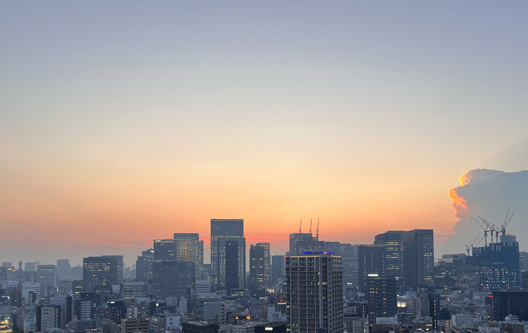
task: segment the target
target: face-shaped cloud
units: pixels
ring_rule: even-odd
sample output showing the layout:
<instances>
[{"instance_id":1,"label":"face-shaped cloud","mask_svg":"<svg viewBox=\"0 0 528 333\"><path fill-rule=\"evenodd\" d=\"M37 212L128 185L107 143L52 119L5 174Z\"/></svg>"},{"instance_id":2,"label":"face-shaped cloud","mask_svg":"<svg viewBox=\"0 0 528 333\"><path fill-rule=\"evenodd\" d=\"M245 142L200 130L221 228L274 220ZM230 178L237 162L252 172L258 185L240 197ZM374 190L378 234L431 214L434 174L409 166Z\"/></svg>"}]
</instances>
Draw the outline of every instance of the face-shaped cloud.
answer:
<instances>
[{"instance_id":1,"label":"face-shaped cloud","mask_svg":"<svg viewBox=\"0 0 528 333\"><path fill-rule=\"evenodd\" d=\"M467 245L471 244L476 237L483 234L483 230L471 219L472 216L478 219L478 215L494 224L499 229L505 221L508 209L515 213L513 220L509 223L506 229L507 233L516 235L522 249L528 249L528 171L510 172L482 169L477 169L466 172L460 179L461 186L451 189L450 195L453 200L453 207L459 220L454 229L456 234L451 236L442 252L447 253L463 253Z\"/></svg>"}]
</instances>

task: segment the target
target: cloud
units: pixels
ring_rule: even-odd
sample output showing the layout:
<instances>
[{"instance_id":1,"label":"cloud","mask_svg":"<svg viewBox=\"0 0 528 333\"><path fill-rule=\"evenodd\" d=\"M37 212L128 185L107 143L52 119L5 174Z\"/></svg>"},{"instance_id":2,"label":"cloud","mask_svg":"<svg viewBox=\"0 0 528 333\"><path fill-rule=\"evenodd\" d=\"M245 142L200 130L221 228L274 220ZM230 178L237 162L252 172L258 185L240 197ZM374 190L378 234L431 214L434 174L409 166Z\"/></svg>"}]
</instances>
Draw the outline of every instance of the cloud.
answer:
<instances>
[{"instance_id":1,"label":"cloud","mask_svg":"<svg viewBox=\"0 0 528 333\"><path fill-rule=\"evenodd\" d=\"M499 227L503 224L506 217L506 213L509 208L516 215L507 227L507 232L516 235L522 249L528 249L528 212L528 170L515 172L507 172L485 169L475 169L465 173L460 178L461 185L450 190L450 195L453 200L452 206L459 220L454 228L455 234L451 236L442 252L447 253L461 253L465 251L465 247L471 243L477 236L483 234L482 230L475 222L471 220L471 216L480 216Z\"/></svg>"}]
</instances>

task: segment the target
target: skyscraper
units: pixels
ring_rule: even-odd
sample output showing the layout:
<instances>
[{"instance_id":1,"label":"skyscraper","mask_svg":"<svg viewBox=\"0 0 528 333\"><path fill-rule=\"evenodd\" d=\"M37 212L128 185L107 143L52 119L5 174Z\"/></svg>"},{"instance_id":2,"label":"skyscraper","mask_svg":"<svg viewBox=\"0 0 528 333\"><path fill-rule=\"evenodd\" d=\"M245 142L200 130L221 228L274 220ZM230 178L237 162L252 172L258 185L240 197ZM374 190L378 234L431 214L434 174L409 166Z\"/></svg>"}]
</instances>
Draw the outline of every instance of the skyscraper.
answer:
<instances>
[{"instance_id":1,"label":"skyscraper","mask_svg":"<svg viewBox=\"0 0 528 333\"><path fill-rule=\"evenodd\" d=\"M342 258L327 252L307 252L299 256L286 256L286 292L288 325L292 333L314 333L322 331L329 333L340 333L344 332L343 300Z\"/></svg>"},{"instance_id":2,"label":"skyscraper","mask_svg":"<svg viewBox=\"0 0 528 333\"><path fill-rule=\"evenodd\" d=\"M293 233L289 235L289 251L286 255L294 256L299 255L306 251L311 251L318 250L318 239L314 238L311 232L309 233Z\"/></svg>"},{"instance_id":3,"label":"skyscraper","mask_svg":"<svg viewBox=\"0 0 528 333\"><path fill-rule=\"evenodd\" d=\"M403 236L404 262L404 283L408 288L413 289L420 285L430 285L433 283L434 273L434 238L432 229L416 229L414 230L406 231Z\"/></svg>"},{"instance_id":4,"label":"skyscraper","mask_svg":"<svg viewBox=\"0 0 528 333\"><path fill-rule=\"evenodd\" d=\"M265 296L267 287L270 285L271 274L270 255L270 243L259 243L250 246L250 290L251 296L256 296L258 297Z\"/></svg>"},{"instance_id":5,"label":"skyscraper","mask_svg":"<svg viewBox=\"0 0 528 333\"><path fill-rule=\"evenodd\" d=\"M374 274L370 274L368 277L368 302L369 320L371 324L375 323L377 317L394 317L397 312L397 301L396 278L384 278Z\"/></svg>"},{"instance_id":6,"label":"skyscraper","mask_svg":"<svg viewBox=\"0 0 528 333\"><path fill-rule=\"evenodd\" d=\"M285 256L283 255L273 255L272 258L271 279L271 283L274 284L278 283L279 278L283 278L285 275Z\"/></svg>"},{"instance_id":7,"label":"skyscraper","mask_svg":"<svg viewBox=\"0 0 528 333\"><path fill-rule=\"evenodd\" d=\"M202 271L201 267L203 264L203 257L200 261L200 242L198 233L174 233L174 239L176 250L176 261L189 261L194 263L195 267L195 273L197 279L200 275L198 274Z\"/></svg>"},{"instance_id":8,"label":"skyscraper","mask_svg":"<svg viewBox=\"0 0 528 333\"><path fill-rule=\"evenodd\" d=\"M226 291L228 295L235 294L240 294L244 292L246 285L246 266L245 243L245 238L241 237L218 237L217 241L218 247L218 289Z\"/></svg>"},{"instance_id":9,"label":"skyscraper","mask_svg":"<svg viewBox=\"0 0 528 333\"><path fill-rule=\"evenodd\" d=\"M142 255L137 257L136 266L136 280L145 282L152 281L152 277L154 254L154 249L147 249L149 250L142 251Z\"/></svg>"},{"instance_id":10,"label":"skyscraper","mask_svg":"<svg viewBox=\"0 0 528 333\"><path fill-rule=\"evenodd\" d=\"M403 237L404 231L388 231L381 234L376 235L375 238L374 244L379 245L385 245L385 277L393 277L399 282L403 280Z\"/></svg>"},{"instance_id":11,"label":"skyscraper","mask_svg":"<svg viewBox=\"0 0 528 333\"><path fill-rule=\"evenodd\" d=\"M155 297L164 298L177 296L178 292L178 273L176 257L176 248L174 239L160 239L158 240L154 240L154 254L152 278L153 282L153 292Z\"/></svg>"},{"instance_id":12,"label":"skyscraper","mask_svg":"<svg viewBox=\"0 0 528 333\"><path fill-rule=\"evenodd\" d=\"M211 279L214 286L219 286L219 274L220 270L219 263L219 238L226 237L233 237L244 238L243 219L211 219ZM244 251L244 264L245 262L245 249ZM225 267L223 267L221 271L225 271Z\"/></svg>"},{"instance_id":13,"label":"skyscraper","mask_svg":"<svg viewBox=\"0 0 528 333\"><path fill-rule=\"evenodd\" d=\"M88 281L95 293L111 293L111 287L113 284L117 284L118 278L118 259L112 256L101 256L99 257L88 257L83 259L83 279Z\"/></svg>"},{"instance_id":14,"label":"skyscraper","mask_svg":"<svg viewBox=\"0 0 528 333\"><path fill-rule=\"evenodd\" d=\"M358 274L359 290L364 293L368 293L368 276L371 274L376 274L381 277L385 276L385 245L360 245L358 248Z\"/></svg>"}]
</instances>

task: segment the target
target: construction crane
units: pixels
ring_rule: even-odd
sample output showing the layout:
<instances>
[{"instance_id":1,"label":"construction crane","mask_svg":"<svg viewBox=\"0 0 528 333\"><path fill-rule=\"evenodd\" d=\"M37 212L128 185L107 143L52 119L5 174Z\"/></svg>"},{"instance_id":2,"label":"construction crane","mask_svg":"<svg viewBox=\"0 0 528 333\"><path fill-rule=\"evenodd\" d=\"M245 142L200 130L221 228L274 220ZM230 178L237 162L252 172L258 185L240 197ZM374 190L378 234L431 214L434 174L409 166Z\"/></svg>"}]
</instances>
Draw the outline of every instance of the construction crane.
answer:
<instances>
[{"instance_id":1,"label":"construction crane","mask_svg":"<svg viewBox=\"0 0 528 333\"><path fill-rule=\"evenodd\" d=\"M499 241L499 230L495 225L490 222L489 222L483 218L479 215L478 216L478 217L485 225L489 227L491 235L491 243L493 243L493 233L495 233L496 239L496 243L500 242Z\"/></svg>"},{"instance_id":2,"label":"construction crane","mask_svg":"<svg viewBox=\"0 0 528 333\"><path fill-rule=\"evenodd\" d=\"M466 246L467 255L469 256L470 250L474 247L478 246L485 236L477 236L474 241L470 244Z\"/></svg>"},{"instance_id":3,"label":"construction crane","mask_svg":"<svg viewBox=\"0 0 528 333\"><path fill-rule=\"evenodd\" d=\"M299 234L302 233L302 219L301 217L300 222Z\"/></svg>"},{"instance_id":4,"label":"construction crane","mask_svg":"<svg viewBox=\"0 0 528 333\"><path fill-rule=\"evenodd\" d=\"M489 231L490 233L489 226L488 224L486 227L486 228L475 218L472 216L471 215L471 219L476 223L484 230L484 235L485 245L487 248L487 235ZM493 235L491 240L492 242L493 240Z\"/></svg>"},{"instance_id":5,"label":"construction crane","mask_svg":"<svg viewBox=\"0 0 528 333\"><path fill-rule=\"evenodd\" d=\"M515 214L516 213L511 213L513 214L509 215L511 209L509 208L506 215L505 220L501 227L501 232L504 237L506 233L506 227L510 222L514 216Z\"/></svg>"}]
</instances>

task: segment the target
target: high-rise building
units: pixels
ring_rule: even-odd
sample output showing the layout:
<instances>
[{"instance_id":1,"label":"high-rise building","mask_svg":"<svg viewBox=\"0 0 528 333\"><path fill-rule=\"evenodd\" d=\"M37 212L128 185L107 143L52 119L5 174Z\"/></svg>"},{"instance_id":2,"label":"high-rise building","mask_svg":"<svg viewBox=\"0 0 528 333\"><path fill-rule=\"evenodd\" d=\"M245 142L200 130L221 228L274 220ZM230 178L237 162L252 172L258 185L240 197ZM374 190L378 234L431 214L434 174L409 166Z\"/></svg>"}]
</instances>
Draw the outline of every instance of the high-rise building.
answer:
<instances>
[{"instance_id":1,"label":"high-rise building","mask_svg":"<svg viewBox=\"0 0 528 333\"><path fill-rule=\"evenodd\" d=\"M343 300L342 258L327 252L307 252L299 256L286 256L286 286L287 318L289 327L292 333L314 333L323 331L329 333L340 333L344 332Z\"/></svg>"},{"instance_id":2,"label":"high-rise building","mask_svg":"<svg viewBox=\"0 0 528 333\"><path fill-rule=\"evenodd\" d=\"M245 243L245 238L241 237L218 237L217 241L218 247L218 289L227 291L228 295L236 294L240 294L244 292L246 285L246 266Z\"/></svg>"},{"instance_id":3,"label":"high-rise building","mask_svg":"<svg viewBox=\"0 0 528 333\"><path fill-rule=\"evenodd\" d=\"M277 284L279 279L279 278L283 278L285 275L285 256L283 255L274 255L272 256L271 273L271 283L273 284Z\"/></svg>"},{"instance_id":4,"label":"high-rise building","mask_svg":"<svg viewBox=\"0 0 528 333\"><path fill-rule=\"evenodd\" d=\"M154 260L176 260L176 247L174 239L158 239L153 241L154 247Z\"/></svg>"},{"instance_id":5,"label":"high-rise building","mask_svg":"<svg viewBox=\"0 0 528 333\"><path fill-rule=\"evenodd\" d=\"M118 283L118 259L113 256L102 256L98 257L88 257L83 259L83 279L90 282L93 292L100 294L107 294L111 293L111 286Z\"/></svg>"},{"instance_id":6,"label":"high-rise building","mask_svg":"<svg viewBox=\"0 0 528 333\"><path fill-rule=\"evenodd\" d=\"M200 244L202 244L199 239L199 233L174 233L174 239L176 250L176 261L189 261L194 263L195 269L196 279L198 279L199 275L202 270L201 266L203 265L203 253L200 257Z\"/></svg>"},{"instance_id":7,"label":"high-rise building","mask_svg":"<svg viewBox=\"0 0 528 333\"><path fill-rule=\"evenodd\" d=\"M123 256L121 255L104 255L103 257L115 258L117 263L117 284L122 283L124 279L124 267Z\"/></svg>"},{"instance_id":8,"label":"high-rise building","mask_svg":"<svg viewBox=\"0 0 528 333\"><path fill-rule=\"evenodd\" d=\"M56 272L57 280L60 281L71 281L71 275L70 273L71 267L68 259L58 259L57 262L56 268Z\"/></svg>"},{"instance_id":9,"label":"high-rise building","mask_svg":"<svg viewBox=\"0 0 528 333\"><path fill-rule=\"evenodd\" d=\"M37 268L37 282L43 283L41 282L43 282L47 284L48 289L54 289L56 286L56 266L54 265L38 265Z\"/></svg>"},{"instance_id":10,"label":"high-rise building","mask_svg":"<svg viewBox=\"0 0 528 333\"><path fill-rule=\"evenodd\" d=\"M319 249L318 244L318 239L314 238L311 232L309 233L293 233L289 235L289 251L286 255L292 256L296 256L301 254L307 251L314 251Z\"/></svg>"},{"instance_id":11,"label":"high-rise building","mask_svg":"<svg viewBox=\"0 0 528 333\"><path fill-rule=\"evenodd\" d=\"M404 231L388 231L381 234L376 235L374 243L376 245L385 245L385 277L392 277L396 279L397 283L401 282L403 279L403 237Z\"/></svg>"},{"instance_id":12,"label":"high-rise building","mask_svg":"<svg viewBox=\"0 0 528 333\"><path fill-rule=\"evenodd\" d=\"M159 298L174 297L178 296L178 273L176 257L176 248L174 239L154 240L153 280L153 290L154 296Z\"/></svg>"},{"instance_id":13,"label":"high-rise building","mask_svg":"<svg viewBox=\"0 0 528 333\"><path fill-rule=\"evenodd\" d=\"M243 219L211 219L211 279L214 286L220 286L219 276L220 278L220 271L225 272L225 265L221 268L219 264L219 238L229 237L242 238L245 244L244 234ZM244 267L245 265L245 248L244 250ZM225 281L221 283L225 286ZM221 256L225 257L225 253Z\"/></svg>"},{"instance_id":14,"label":"high-rise building","mask_svg":"<svg viewBox=\"0 0 528 333\"><path fill-rule=\"evenodd\" d=\"M152 276L154 256L154 249L147 249L149 250L142 251L142 255L137 257L136 264L136 280L145 282L152 281L153 276Z\"/></svg>"},{"instance_id":15,"label":"high-rise building","mask_svg":"<svg viewBox=\"0 0 528 333\"><path fill-rule=\"evenodd\" d=\"M415 289L419 286L424 285L432 285L434 281L434 237L432 229L416 229L414 230L406 231L403 236L404 266L404 284L410 289Z\"/></svg>"},{"instance_id":16,"label":"high-rise building","mask_svg":"<svg viewBox=\"0 0 528 333\"><path fill-rule=\"evenodd\" d=\"M270 285L271 276L270 253L270 243L259 243L250 246L250 290L251 296L261 297L265 296L267 287Z\"/></svg>"},{"instance_id":17,"label":"high-rise building","mask_svg":"<svg viewBox=\"0 0 528 333\"><path fill-rule=\"evenodd\" d=\"M505 234L500 236L500 242L492 243L482 247L476 247L472 249L472 255L469 259L471 265L479 267L479 275L481 287L485 291L502 290L507 290L521 285L520 276L519 246L515 236Z\"/></svg>"},{"instance_id":18,"label":"high-rise building","mask_svg":"<svg viewBox=\"0 0 528 333\"><path fill-rule=\"evenodd\" d=\"M358 248L358 274L359 290L364 293L368 293L368 275L375 274L381 277L385 277L385 245L360 245Z\"/></svg>"},{"instance_id":19,"label":"high-rise building","mask_svg":"<svg viewBox=\"0 0 528 333\"><path fill-rule=\"evenodd\" d=\"M528 292L524 291L520 292L521 291L494 291L491 296L493 309L493 320L497 322L505 320L506 316L511 315L518 316L519 321L528 321Z\"/></svg>"},{"instance_id":20,"label":"high-rise building","mask_svg":"<svg viewBox=\"0 0 528 333\"><path fill-rule=\"evenodd\" d=\"M383 317L394 317L397 312L397 299L396 278L384 278L380 277L376 274L370 274L368 277L368 295L367 293L368 301L369 321L372 325L376 323L376 318Z\"/></svg>"}]
</instances>

